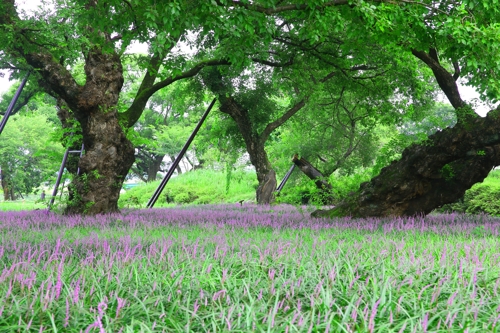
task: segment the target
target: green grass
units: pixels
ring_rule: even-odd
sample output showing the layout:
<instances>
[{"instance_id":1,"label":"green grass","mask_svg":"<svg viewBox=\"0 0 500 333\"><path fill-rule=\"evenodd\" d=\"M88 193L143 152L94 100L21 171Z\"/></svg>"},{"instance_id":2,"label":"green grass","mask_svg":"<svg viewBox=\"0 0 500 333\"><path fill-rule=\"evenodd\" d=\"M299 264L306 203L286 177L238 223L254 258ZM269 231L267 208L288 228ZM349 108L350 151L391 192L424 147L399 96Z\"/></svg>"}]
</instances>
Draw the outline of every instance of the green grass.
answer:
<instances>
[{"instance_id":1,"label":"green grass","mask_svg":"<svg viewBox=\"0 0 500 333\"><path fill-rule=\"evenodd\" d=\"M307 212L290 214L277 207L267 211L235 206L231 209L219 210L208 207L166 210L164 220L157 220L152 213L125 213L122 218L110 217L98 227L91 218L85 227L83 218L66 221L80 226L64 227L64 223L49 222L16 228L5 225L1 228L0 332L38 331L42 328L47 332L100 332L99 325L105 327L102 332L422 332L430 332L498 332L493 323L498 315L500 299L497 289L500 279L499 257L500 239L485 232L396 231L377 227L363 230L354 219L349 228L345 224L309 219ZM231 222L246 214L262 221L293 220L303 225L299 228L235 227Z\"/></svg>"},{"instance_id":2,"label":"green grass","mask_svg":"<svg viewBox=\"0 0 500 333\"><path fill-rule=\"evenodd\" d=\"M154 207L166 207L177 204L206 204L235 203L243 200L247 202L255 201L256 190L258 183L254 172L247 172L239 170L233 172L227 189L227 178L225 172L218 172L211 170L195 170L180 175L172 179L171 178ZM160 184L160 181L153 182L140 185L129 190L120 196L119 207L145 207L148 201Z\"/></svg>"},{"instance_id":3,"label":"green grass","mask_svg":"<svg viewBox=\"0 0 500 333\"><path fill-rule=\"evenodd\" d=\"M20 211L27 210L42 209L46 209L47 205L42 203L35 200L24 200L20 199L22 200L10 201L0 201L0 211Z\"/></svg>"}]
</instances>

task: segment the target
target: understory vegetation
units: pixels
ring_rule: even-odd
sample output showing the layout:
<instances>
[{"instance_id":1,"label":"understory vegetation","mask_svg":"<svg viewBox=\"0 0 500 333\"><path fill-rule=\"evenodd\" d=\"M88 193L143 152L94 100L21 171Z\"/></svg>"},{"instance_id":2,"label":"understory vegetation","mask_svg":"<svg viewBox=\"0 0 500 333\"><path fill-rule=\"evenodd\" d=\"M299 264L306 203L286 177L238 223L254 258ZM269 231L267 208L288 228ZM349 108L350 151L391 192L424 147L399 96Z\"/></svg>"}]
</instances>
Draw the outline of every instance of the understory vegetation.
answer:
<instances>
[{"instance_id":1,"label":"understory vegetation","mask_svg":"<svg viewBox=\"0 0 500 333\"><path fill-rule=\"evenodd\" d=\"M456 212L472 214L485 213L496 216L500 216L500 170L493 170L483 182L476 184L466 192L462 199L455 203L446 205L436 210L439 212Z\"/></svg>"},{"instance_id":2,"label":"understory vegetation","mask_svg":"<svg viewBox=\"0 0 500 333\"><path fill-rule=\"evenodd\" d=\"M230 178L223 171L205 170L194 170L174 178L168 183L156 205L158 207L164 207L182 204L213 204L247 202L255 202L255 189L257 185L254 172L240 170L233 172ZM473 214L487 213L491 215L500 216L500 170L493 170L484 181L473 186L459 202L446 205L436 210L437 213L454 212ZM277 198L276 202L296 205L307 204L317 206L322 204L322 194L312 182L296 169ZM351 192L356 191L361 183L370 179L371 170L367 169L350 175L342 175L334 174L328 179L333 188L333 197L335 202L339 202ZM123 208L136 208L145 207L147 203L161 182L157 181L140 185L126 191L120 198L119 205Z\"/></svg>"},{"instance_id":3,"label":"understory vegetation","mask_svg":"<svg viewBox=\"0 0 500 333\"><path fill-rule=\"evenodd\" d=\"M230 178L226 172L209 169L200 169L185 173L171 179L163 191L154 207L169 207L178 205L238 203L250 203L255 202L255 191L257 184L254 172L242 170L233 171ZM449 213L454 212L472 214L479 214L483 213L495 216L500 216L500 170L493 170L484 181L473 186L463 197L460 201L436 209L434 213ZM298 171L295 171L289 179L284 188L276 198L276 203L281 204L322 206L322 194L317 188L314 183ZM356 191L361 183L370 179L371 170L367 169L351 175L343 175L334 174L328 179L333 188L333 197L335 202L339 202L351 192ZM139 184L128 190L120 196L119 204L120 208L144 208L156 189L160 186L160 181ZM0 201L0 211L15 211L39 209L45 209L49 200L49 196L42 202L37 195L28 195L25 200L9 201ZM65 192L62 197L58 195L52 209L57 212L61 210L65 203ZM277 179L281 180L279 174Z\"/></svg>"},{"instance_id":4,"label":"understory vegetation","mask_svg":"<svg viewBox=\"0 0 500 333\"><path fill-rule=\"evenodd\" d=\"M311 219L306 207L280 206L234 205L196 206L143 210L124 210L122 214L111 214L92 217L75 216L67 217L43 211L19 212L0 212L0 332L337 332L498 332L500 220L486 215L443 214L417 218L377 219Z\"/></svg>"},{"instance_id":5,"label":"understory vegetation","mask_svg":"<svg viewBox=\"0 0 500 333\"><path fill-rule=\"evenodd\" d=\"M243 201L253 201L255 198L255 191L258 184L254 172L248 172L241 170L232 173L229 179L225 173L212 170L193 170L171 179L163 191L155 206L159 207L166 206L173 204L209 204L232 203ZM145 207L148 201L160 184L161 180L156 182L145 183L131 189L120 196L119 207Z\"/></svg>"}]
</instances>

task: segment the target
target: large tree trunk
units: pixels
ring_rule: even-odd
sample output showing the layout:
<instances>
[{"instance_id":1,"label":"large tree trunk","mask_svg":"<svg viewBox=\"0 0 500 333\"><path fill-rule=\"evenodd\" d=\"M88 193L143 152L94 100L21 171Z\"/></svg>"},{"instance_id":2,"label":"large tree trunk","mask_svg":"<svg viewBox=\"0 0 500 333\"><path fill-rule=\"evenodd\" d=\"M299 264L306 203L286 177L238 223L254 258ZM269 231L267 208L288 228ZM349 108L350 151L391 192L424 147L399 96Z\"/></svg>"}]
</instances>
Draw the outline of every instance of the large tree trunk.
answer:
<instances>
[{"instance_id":1,"label":"large tree trunk","mask_svg":"<svg viewBox=\"0 0 500 333\"><path fill-rule=\"evenodd\" d=\"M120 59L116 53L104 53L99 49L95 48L89 51L85 59L85 67L86 81L85 86L79 86L68 71L64 67L53 61L52 56L41 53L26 54L26 58L33 67L38 68L41 75L46 80L53 91L72 112L62 111L58 113L63 123L70 116L75 118L80 125L85 151L78 163L80 171L78 175L74 177L69 187L70 199L66 210L67 214L93 214L113 212L118 210L117 202L124 179L134 161L134 149L131 143L126 137L118 121L118 116L116 108L120 91L123 84L123 77ZM73 172L75 168L70 166Z\"/></svg>"},{"instance_id":2,"label":"large tree trunk","mask_svg":"<svg viewBox=\"0 0 500 333\"><path fill-rule=\"evenodd\" d=\"M255 168L259 185L256 194L257 204L270 204L274 199L274 193L277 185L276 174L272 167L265 150L264 144L259 136L253 129L251 121L247 110L245 109L231 97L219 96L221 102L220 111L230 115L236 123L243 138L252 164Z\"/></svg>"},{"instance_id":3,"label":"large tree trunk","mask_svg":"<svg viewBox=\"0 0 500 333\"><path fill-rule=\"evenodd\" d=\"M119 54L124 45L118 42L124 36L109 25L108 30L82 22L86 30L78 30L81 49L85 63L85 86L78 83L68 69L66 56L73 60L77 58L78 47L69 52L60 52L54 45L59 39L52 40L47 38L46 32L39 29L24 29L31 24L19 17L15 0L0 0L0 31L7 34L8 43L2 46L2 52L13 59L15 64L23 64L18 68L25 68L25 64L31 66L46 92L64 101L81 127L85 152L78 164L80 174L73 180L70 191L72 200L67 212L96 214L116 211L119 193L125 177L134 160L134 148L120 127L130 128L137 122L152 95L176 81L195 76L203 67L221 65L231 65L227 59L212 59L200 61L181 73L160 79L158 77L159 70L166 60L166 56L177 43L173 43L164 50L160 50L149 58L146 71L133 102L125 112L117 113L118 98L123 84L123 71ZM95 0L80 3L82 11L93 10L84 14L105 16L110 7ZM169 37L178 41L187 28L181 24L178 31L170 32Z\"/></svg>"},{"instance_id":4,"label":"large tree trunk","mask_svg":"<svg viewBox=\"0 0 500 333\"><path fill-rule=\"evenodd\" d=\"M382 169L381 173L370 181L361 185L360 190L342 204L331 210L314 212L312 216L341 216L350 215L354 217L379 216L409 216L417 214L428 214L434 209L448 203L453 203L460 199L471 186L482 181L494 167L500 165L500 109L489 113L487 117L475 119L465 124L459 124L452 128L448 128L431 136L424 143L413 145L404 150L401 159Z\"/></svg>"},{"instance_id":5,"label":"large tree trunk","mask_svg":"<svg viewBox=\"0 0 500 333\"><path fill-rule=\"evenodd\" d=\"M73 204L68 206L67 213L86 213L93 214L117 211L119 194L126 176L135 159L133 145L126 137L118 121L118 114L116 108L120 91L123 84L123 76L120 58L115 53L107 54L103 53L99 50L92 50L86 60L85 70L87 78L83 93L78 97L75 114L82 127L83 142L85 147L85 152L79 162L80 175L74 179L70 187L73 197Z\"/></svg>"},{"instance_id":6,"label":"large tree trunk","mask_svg":"<svg viewBox=\"0 0 500 333\"><path fill-rule=\"evenodd\" d=\"M132 167L132 172L144 182L148 182L155 181L158 173L161 169L162 162L166 154L157 154L149 151L143 148L139 148L138 152L136 156L135 167Z\"/></svg>"},{"instance_id":7,"label":"large tree trunk","mask_svg":"<svg viewBox=\"0 0 500 333\"><path fill-rule=\"evenodd\" d=\"M223 83L222 76L217 69L211 69L211 72L205 72L204 82L213 93L217 94L220 104L220 111L229 115L236 123L245 143L246 149L250 157L250 161L255 168L259 185L256 192L257 204L269 204L274 201L274 195L277 185L276 174L272 167L265 150L265 143L272 130L282 124L274 122L268 125L261 135L258 134L253 124L248 111L229 94L230 89Z\"/></svg>"},{"instance_id":8,"label":"large tree trunk","mask_svg":"<svg viewBox=\"0 0 500 333\"><path fill-rule=\"evenodd\" d=\"M154 156L151 161L150 165L148 166L147 173L147 182L151 182L156 180L158 172L160 171L162 162L164 158L165 155L161 154L161 155L154 154Z\"/></svg>"},{"instance_id":9,"label":"large tree trunk","mask_svg":"<svg viewBox=\"0 0 500 333\"><path fill-rule=\"evenodd\" d=\"M114 110L106 112L95 112L90 118L83 131L83 137L85 148L85 153L80 160L78 165L80 169L79 176L73 179L72 183L69 185L71 200L66 212L70 214L79 213L93 214L118 211L117 201L125 178L134 161L134 150L132 145L126 138L118 122L117 114Z\"/></svg>"},{"instance_id":10,"label":"large tree trunk","mask_svg":"<svg viewBox=\"0 0 500 333\"><path fill-rule=\"evenodd\" d=\"M14 197L13 187L11 183L9 182L5 173L5 168L0 168L0 181L4 198L4 201L8 201L16 199Z\"/></svg>"},{"instance_id":11,"label":"large tree trunk","mask_svg":"<svg viewBox=\"0 0 500 333\"><path fill-rule=\"evenodd\" d=\"M269 204L274 201L274 195L277 185L276 174L272 167L265 150L265 144L270 135L273 131L284 123L304 107L306 99L302 99L285 112L279 117L266 125L263 131L259 134L253 123L249 114L249 110L245 109L234 97L230 95L230 90L223 82L222 75L216 68L212 68L209 72L205 72L203 80L210 90L214 93L218 95L220 104L220 111L229 115L235 121L242 136L252 164L255 168L259 185L256 194L257 204Z\"/></svg>"},{"instance_id":12,"label":"large tree trunk","mask_svg":"<svg viewBox=\"0 0 500 333\"><path fill-rule=\"evenodd\" d=\"M432 70L438 84L456 110L458 123L452 128L448 128L431 136L423 143L410 146L404 150L401 159L382 169L379 175L369 182L361 184L360 189L332 210L319 210L312 213L314 217L329 217L350 215L354 217L381 216L399 216L424 215L445 204L458 201L471 186L482 181L494 167L500 165L500 109L492 111L484 118L479 118L461 98L456 82L460 72L457 64L453 76L441 65L435 48L428 51L412 50L413 55L420 59Z\"/></svg>"}]
</instances>

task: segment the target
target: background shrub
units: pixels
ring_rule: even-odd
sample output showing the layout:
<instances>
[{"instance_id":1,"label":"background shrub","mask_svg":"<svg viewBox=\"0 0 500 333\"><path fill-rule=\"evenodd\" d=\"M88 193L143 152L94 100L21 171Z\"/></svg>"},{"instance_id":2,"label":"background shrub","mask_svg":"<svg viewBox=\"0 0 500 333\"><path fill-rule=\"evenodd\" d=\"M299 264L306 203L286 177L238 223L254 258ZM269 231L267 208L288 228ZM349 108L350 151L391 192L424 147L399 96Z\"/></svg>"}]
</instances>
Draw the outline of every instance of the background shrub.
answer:
<instances>
[{"instance_id":1,"label":"background shrub","mask_svg":"<svg viewBox=\"0 0 500 333\"><path fill-rule=\"evenodd\" d=\"M316 186L315 183L298 170L295 170L293 176L287 183L277 199L279 203L321 205L325 204L324 192L320 191ZM328 204L337 204L351 193L357 190L362 182L370 181L372 173L371 169L368 168L359 170L354 174L344 174L334 173L328 178L328 182L332 185L332 191L331 196L334 200ZM278 178L278 183L281 181Z\"/></svg>"},{"instance_id":2,"label":"background shrub","mask_svg":"<svg viewBox=\"0 0 500 333\"><path fill-rule=\"evenodd\" d=\"M436 210L436 212L452 212L452 211L471 214L487 213L491 215L500 216L500 170L493 170L483 182L475 184L472 188L468 190L460 200L454 203L445 205L442 207Z\"/></svg>"},{"instance_id":3,"label":"background shrub","mask_svg":"<svg viewBox=\"0 0 500 333\"><path fill-rule=\"evenodd\" d=\"M159 207L180 204L205 204L236 203L241 201L250 202L255 201L255 193L258 183L254 172L241 170L233 171L230 178L229 187L227 191L227 174L223 172L210 170L194 170L171 179L154 207ZM500 216L500 170L493 170L483 182L475 185L458 201L435 210L438 214L451 211L473 214L485 213ZM324 205L323 193L318 190L313 182L300 172L296 170L276 199L276 203L285 203L297 205ZM333 206L337 204L352 192L357 190L362 182L369 181L372 174L370 169L365 169L350 175L334 174L328 178L332 187ZM159 181L136 186L120 196L119 204L120 208L129 207L137 208L145 206L160 183ZM281 179L278 175L277 180L279 185Z\"/></svg>"}]
</instances>

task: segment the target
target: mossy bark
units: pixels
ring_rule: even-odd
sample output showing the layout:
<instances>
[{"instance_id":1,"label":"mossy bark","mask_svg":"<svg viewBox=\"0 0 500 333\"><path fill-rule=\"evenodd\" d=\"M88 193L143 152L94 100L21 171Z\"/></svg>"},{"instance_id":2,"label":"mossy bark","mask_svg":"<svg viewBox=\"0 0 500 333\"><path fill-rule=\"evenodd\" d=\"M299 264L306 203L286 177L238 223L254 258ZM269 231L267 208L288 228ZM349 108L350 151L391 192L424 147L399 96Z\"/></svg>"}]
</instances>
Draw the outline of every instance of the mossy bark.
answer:
<instances>
[{"instance_id":1,"label":"mossy bark","mask_svg":"<svg viewBox=\"0 0 500 333\"><path fill-rule=\"evenodd\" d=\"M77 84L65 67L55 61L49 54L41 53L30 53L25 56L29 64L38 69L39 73L51 89L51 93L58 97L60 106L58 114L64 126L68 125L68 119L75 119L79 125L85 150L77 165L71 161L68 166L74 177L69 187L70 199L66 210L66 214L94 214L114 212L118 210L117 202L124 179L134 161L134 147L126 137L119 123L117 108L118 99L123 83L123 70L119 56L113 52L103 52L99 47L88 51L85 60L85 67L86 81L84 86ZM76 175L77 168L81 171Z\"/></svg>"},{"instance_id":2,"label":"mossy bark","mask_svg":"<svg viewBox=\"0 0 500 333\"><path fill-rule=\"evenodd\" d=\"M458 121L454 128L447 128L429 137L425 142L405 148L399 161L394 161L369 182L361 184L360 189L337 207L331 210L316 210L312 215L318 217L351 216L355 217L382 216L400 216L425 215L442 205L455 202L461 198L468 189L485 178L492 169L500 164L500 109L493 110L484 118L479 118L468 104L462 100L456 83L460 73L457 65L453 74L441 65L437 50L432 48L427 51L413 49L412 54L423 62L433 73L439 86L455 109Z\"/></svg>"},{"instance_id":3,"label":"mossy bark","mask_svg":"<svg viewBox=\"0 0 500 333\"><path fill-rule=\"evenodd\" d=\"M455 202L460 199L469 188L476 183L481 182L495 166L500 165L500 119L498 110L489 114L484 118L479 118L471 120L466 123L460 123L453 128L448 128L431 136L424 142L420 144L415 144L405 149L400 160L392 163L381 170L380 174L368 182L361 184L359 191L353 194L337 207L331 210L319 210L312 214L317 217L351 216L356 217L381 216L400 216L425 215L442 205Z\"/></svg>"}]
</instances>

